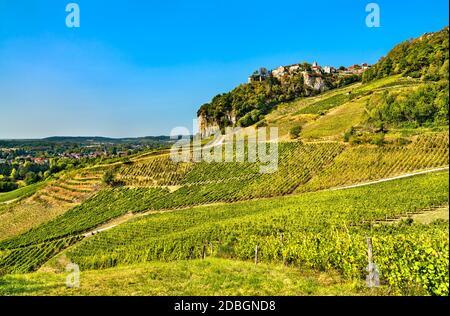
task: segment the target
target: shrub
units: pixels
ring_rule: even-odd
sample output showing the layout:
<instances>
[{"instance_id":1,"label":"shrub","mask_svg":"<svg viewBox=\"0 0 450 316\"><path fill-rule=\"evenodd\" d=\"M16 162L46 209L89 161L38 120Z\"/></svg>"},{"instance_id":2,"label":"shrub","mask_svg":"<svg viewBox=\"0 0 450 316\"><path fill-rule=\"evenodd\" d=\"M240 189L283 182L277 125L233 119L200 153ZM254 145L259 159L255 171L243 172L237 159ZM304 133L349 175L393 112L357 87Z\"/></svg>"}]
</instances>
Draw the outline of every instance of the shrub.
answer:
<instances>
[{"instance_id":1,"label":"shrub","mask_svg":"<svg viewBox=\"0 0 450 316\"><path fill-rule=\"evenodd\" d=\"M103 175L102 182L105 184L109 186L114 186L115 184L115 180L114 173L112 171L108 171Z\"/></svg>"},{"instance_id":2,"label":"shrub","mask_svg":"<svg viewBox=\"0 0 450 316\"><path fill-rule=\"evenodd\" d=\"M7 192L15 190L18 188L18 184L14 182L6 182L0 181L0 192Z\"/></svg>"},{"instance_id":3,"label":"shrub","mask_svg":"<svg viewBox=\"0 0 450 316\"><path fill-rule=\"evenodd\" d=\"M290 130L290 135L291 139L295 139L299 137L302 130L302 127L299 125L297 125L293 127Z\"/></svg>"},{"instance_id":4,"label":"shrub","mask_svg":"<svg viewBox=\"0 0 450 316\"><path fill-rule=\"evenodd\" d=\"M264 120L262 120L256 124L256 128L265 127L267 126L267 122Z\"/></svg>"},{"instance_id":5,"label":"shrub","mask_svg":"<svg viewBox=\"0 0 450 316\"><path fill-rule=\"evenodd\" d=\"M351 127L351 128L347 130L344 134L343 138L344 142L349 142L351 137L354 133L355 131L354 127Z\"/></svg>"},{"instance_id":6,"label":"shrub","mask_svg":"<svg viewBox=\"0 0 450 316\"><path fill-rule=\"evenodd\" d=\"M384 134L382 133L378 133L380 134L377 134L373 136L371 141L370 143L378 146L382 146L384 143Z\"/></svg>"}]
</instances>

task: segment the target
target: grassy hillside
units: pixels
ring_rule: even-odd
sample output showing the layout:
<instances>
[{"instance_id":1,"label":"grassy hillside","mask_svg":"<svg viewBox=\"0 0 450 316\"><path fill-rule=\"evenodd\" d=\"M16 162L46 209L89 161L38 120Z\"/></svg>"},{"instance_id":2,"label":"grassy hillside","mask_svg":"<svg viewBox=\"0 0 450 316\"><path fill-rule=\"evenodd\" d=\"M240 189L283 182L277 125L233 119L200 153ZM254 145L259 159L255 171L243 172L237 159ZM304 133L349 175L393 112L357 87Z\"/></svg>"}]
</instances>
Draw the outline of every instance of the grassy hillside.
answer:
<instances>
[{"instance_id":1,"label":"grassy hillside","mask_svg":"<svg viewBox=\"0 0 450 316\"><path fill-rule=\"evenodd\" d=\"M444 223L426 226L399 224L394 227L383 225L384 221L406 217L415 212L448 203L448 172L443 172L341 191L328 191L297 196L225 205L208 206L175 212L151 215L119 226L111 230L87 239L65 253L68 259L79 264L82 269L96 269L151 260L179 260L200 258L204 244L215 256L248 260L253 258L256 244L260 249L259 259L267 263L275 261L323 270L336 269L345 276L357 279L364 276L367 263L367 250L364 236L372 236L374 240L374 257L382 272L382 280L396 289L410 288L417 272L422 271L416 263L416 258L411 255L408 261L403 263L400 272L392 263L409 252L410 246L421 258L421 265L432 264L439 273L438 279L424 281L431 293L446 291L445 284L448 280L444 271L448 268L448 259L441 247L448 247L448 225ZM439 251L439 255L424 258L421 254L424 249ZM402 250L400 244L409 244L408 248ZM421 243L413 242L420 237ZM374 226L369 223L381 223Z\"/></svg>"},{"instance_id":2,"label":"grassy hillside","mask_svg":"<svg viewBox=\"0 0 450 316\"><path fill-rule=\"evenodd\" d=\"M45 185L45 183L41 182L37 183L20 188L16 190L4 193L0 193L0 206L3 204L8 204L13 202L14 201L25 198L33 194Z\"/></svg>"},{"instance_id":3,"label":"grassy hillside","mask_svg":"<svg viewBox=\"0 0 450 316\"><path fill-rule=\"evenodd\" d=\"M332 272L304 271L291 267L271 264L257 264L234 260L214 258L208 258L204 260L196 260L172 262L154 262L98 271L83 271L80 276L80 288L67 288L65 283L67 274L39 273L20 275L11 275L0 278L0 295L61 295L65 296L80 295L96 296L101 295L176 295L190 295L194 296L207 295L267 295L271 296L298 295L379 295L388 293L388 289L384 288L374 289L367 289L362 282L344 280L337 274Z\"/></svg>"},{"instance_id":4,"label":"grassy hillside","mask_svg":"<svg viewBox=\"0 0 450 316\"><path fill-rule=\"evenodd\" d=\"M342 141L345 132L352 127L366 127L369 116L368 102L375 96L382 96L385 92L396 93L409 93L423 85L430 85L433 83L425 83L418 79L408 78L404 78L399 75L396 75L369 82L363 84L359 83L330 91L314 97L302 98L295 101L279 105L276 109L266 116L265 122L270 126L279 127L279 135L281 139L287 140L291 139L289 133L292 128L296 126L302 126L301 139L332 139Z\"/></svg>"},{"instance_id":5,"label":"grassy hillside","mask_svg":"<svg viewBox=\"0 0 450 316\"><path fill-rule=\"evenodd\" d=\"M124 183L123 187L104 189L81 205L73 204L75 198L83 199L90 197L99 184L99 176L87 173L83 178L75 178L57 182L42 190L29 199L10 206L0 215L4 220L3 237L11 237L34 227L34 229L18 237L0 242L0 248L13 248L87 231L114 218L131 212L135 213L152 210L166 210L219 202L232 202L257 198L280 196L298 192L304 192L380 179L386 177L448 165L448 133L433 133L410 138L412 143L403 145L393 144L381 146L364 144L358 145L346 145L335 142L309 143L279 143L280 159L278 171L272 174L259 174L259 164L245 163L173 163L168 155L155 156L138 160L130 164L114 165L116 178ZM44 198L50 198L45 211L40 206ZM5 229L14 222L15 229Z\"/></svg>"}]
</instances>

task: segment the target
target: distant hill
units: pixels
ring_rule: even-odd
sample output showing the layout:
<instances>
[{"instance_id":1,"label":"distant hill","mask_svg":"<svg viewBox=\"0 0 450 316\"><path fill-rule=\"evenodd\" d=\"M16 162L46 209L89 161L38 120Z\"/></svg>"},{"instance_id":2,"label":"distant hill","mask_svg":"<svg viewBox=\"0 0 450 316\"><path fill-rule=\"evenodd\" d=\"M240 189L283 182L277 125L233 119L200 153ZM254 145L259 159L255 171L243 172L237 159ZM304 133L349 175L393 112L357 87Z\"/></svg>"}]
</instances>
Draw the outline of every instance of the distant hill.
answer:
<instances>
[{"instance_id":1,"label":"distant hill","mask_svg":"<svg viewBox=\"0 0 450 316\"><path fill-rule=\"evenodd\" d=\"M93 136L94 137L74 136L55 136L39 139L10 139L0 140L0 145L4 147L31 146L42 146L56 144L76 144L80 145L107 144L145 144L168 143L172 142L169 136L150 136L134 138L113 138Z\"/></svg>"},{"instance_id":2,"label":"distant hill","mask_svg":"<svg viewBox=\"0 0 450 316\"><path fill-rule=\"evenodd\" d=\"M132 138L118 138L100 137L96 136L92 137L70 136L55 136L51 137L43 138L42 141L55 142L61 142L84 143L121 143L134 142L132 143L141 142L163 142L171 140L169 136L151 136Z\"/></svg>"}]
</instances>

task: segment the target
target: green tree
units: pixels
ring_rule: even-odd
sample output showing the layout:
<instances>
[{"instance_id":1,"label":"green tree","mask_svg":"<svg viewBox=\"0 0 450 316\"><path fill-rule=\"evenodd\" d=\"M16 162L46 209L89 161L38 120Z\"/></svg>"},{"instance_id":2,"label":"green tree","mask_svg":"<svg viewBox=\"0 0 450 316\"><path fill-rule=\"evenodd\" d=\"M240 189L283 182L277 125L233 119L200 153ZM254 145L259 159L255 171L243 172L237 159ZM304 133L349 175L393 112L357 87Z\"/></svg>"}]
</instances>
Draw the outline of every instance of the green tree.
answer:
<instances>
[{"instance_id":1,"label":"green tree","mask_svg":"<svg viewBox=\"0 0 450 316\"><path fill-rule=\"evenodd\" d=\"M297 139L299 137L302 130L302 127L299 125L297 125L293 127L290 130L290 135L291 139Z\"/></svg>"},{"instance_id":2,"label":"green tree","mask_svg":"<svg viewBox=\"0 0 450 316\"><path fill-rule=\"evenodd\" d=\"M11 179L16 180L18 179L19 175L16 169L17 168L13 168L11 172L10 177Z\"/></svg>"},{"instance_id":3,"label":"green tree","mask_svg":"<svg viewBox=\"0 0 450 316\"><path fill-rule=\"evenodd\" d=\"M110 186L114 186L115 184L115 177L113 172L109 170L103 175L102 182L107 185Z\"/></svg>"},{"instance_id":4,"label":"green tree","mask_svg":"<svg viewBox=\"0 0 450 316\"><path fill-rule=\"evenodd\" d=\"M30 171L25 175L25 179L24 180L26 185L29 185L35 183L39 180L37 175L34 172Z\"/></svg>"}]
</instances>

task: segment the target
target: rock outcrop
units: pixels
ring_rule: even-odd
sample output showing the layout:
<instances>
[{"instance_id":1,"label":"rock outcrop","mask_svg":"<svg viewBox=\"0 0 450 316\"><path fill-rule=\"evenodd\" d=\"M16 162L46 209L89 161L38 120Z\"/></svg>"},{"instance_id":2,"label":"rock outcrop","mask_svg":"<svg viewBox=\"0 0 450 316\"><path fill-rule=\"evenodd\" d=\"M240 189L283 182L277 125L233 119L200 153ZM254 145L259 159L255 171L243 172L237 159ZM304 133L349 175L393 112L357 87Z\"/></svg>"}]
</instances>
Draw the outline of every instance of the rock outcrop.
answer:
<instances>
[{"instance_id":1,"label":"rock outcrop","mask_svg":"<svg viewBox=\"0 0 450 316\"><path fill-rule=\"evenodd\" d=\"M219 124L208 118L203 114L200 114L197 119L198 123L198 130L201 135L201 137L207 137L211 135L220 130Z\"/></svg>"},{"instance_id":2,"label":"rock outcrop","mask_svg":"<svg viewBox=\"0 0 450 316\"><path fill-rule=\"evenodd\" d=\"M198 130L201 135L202 138L207 137L216 133L220 131L220 128L219 123L212 118L207 117L204 113L199 113L197 119L198 126ZM237 119L235 114L230 112L226 112L225 116L230 123L234 126L236 123Z\"/></svg>"},{"instance_id":3,"label":"rock outcrop","mask_svg":"<svg viewBox=\"0 0 450 316\"><path fill-rule=\"evenodd\" d=\"M330 89L325 82L320 74L311 73L304 71L301 73L303 74L304 82L305 85L318 92L323 92Z\"/></svg>"}]
</instances>

